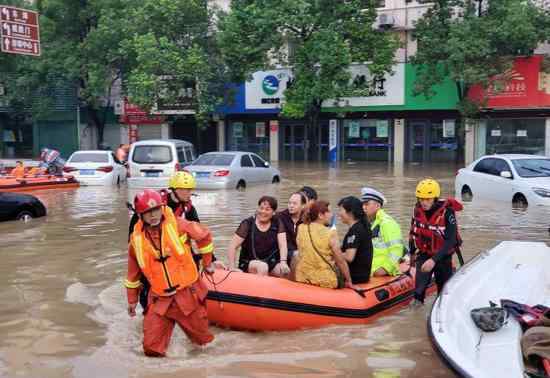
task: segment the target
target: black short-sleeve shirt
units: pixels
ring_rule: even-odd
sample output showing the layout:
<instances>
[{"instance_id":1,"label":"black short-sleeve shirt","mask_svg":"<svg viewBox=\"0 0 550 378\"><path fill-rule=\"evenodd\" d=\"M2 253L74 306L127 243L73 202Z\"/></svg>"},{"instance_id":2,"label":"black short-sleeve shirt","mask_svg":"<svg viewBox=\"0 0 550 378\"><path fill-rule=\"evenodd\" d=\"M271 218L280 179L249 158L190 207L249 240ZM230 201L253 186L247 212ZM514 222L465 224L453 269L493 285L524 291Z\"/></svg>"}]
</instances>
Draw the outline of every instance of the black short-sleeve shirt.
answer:
<instances>
[{"instance_id":1,"label":"black short-sleeve shirt","mask_svg":"<svg viewBox=\"0 0 550 378\"><path fill-rule=\"evenodd\" d=\"M348 263L353 284L364 283L369 281L371 272L373 256L372 235L370 228L365 227L361 222L356 222L348 231L343 240L342 251L344 252L348 249L356 249L356 253L354 259L351 263Z\"/></svg>"},{"instance_id":2,"label":"black short-sleeve shirt","mask_svg":"<svg viewBox=\"0 0 550 378\"><path fill-rule=\"evenodd\" d=\"M277 235L280 233L285 233L285 228L279 218L275 216L272 220L270 228L264 232L258 229L253 216L242 221L235 233L244 240L241 247L239 262L242 263L255 259L254 254L255 253L257 258L261 260L269 259L274 254L276 254L278 260L278 242ZM254 227L254 241L252 239L252 227ZM253 241L254 243L254 252L252 246Z\"/></svg>"}]
</instances>

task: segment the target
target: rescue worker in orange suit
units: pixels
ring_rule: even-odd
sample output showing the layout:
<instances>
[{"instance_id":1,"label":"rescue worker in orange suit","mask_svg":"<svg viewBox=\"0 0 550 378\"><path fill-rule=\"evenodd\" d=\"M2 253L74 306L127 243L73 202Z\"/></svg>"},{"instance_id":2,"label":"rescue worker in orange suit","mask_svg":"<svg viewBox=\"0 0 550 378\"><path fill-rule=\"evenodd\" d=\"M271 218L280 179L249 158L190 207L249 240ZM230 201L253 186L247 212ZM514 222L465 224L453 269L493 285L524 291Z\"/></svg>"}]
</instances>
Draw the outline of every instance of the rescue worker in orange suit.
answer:
<instances>
[{"instance_id":1,"label":"rescue worker in orange suit","mask_svg":"<svg viewBox=\"0 0 550 378\"><path fill-rule=\"evenodd\" d=\"M17 178L24 178L25 174L25 169L22 161L18 161L16 162L16 166L15 168L11 170L10 175L14 176Z\"/></svg>"},{"instance_id":2,"label":"rescue worker in orange suit","mask_svg":"<svg viewBox=\"0 0 550 378\"><path fill-rule=\"evenodd\" d=\"M128 301L128 312L131 317L135 316L141 285L140 279L143 274L150 283L149 299L143 322L143 347L145 355L153 357L164 357L176 322L194 344L205 345L215 338L209 331L205 304L207 289L201 280L187 240L194 239L201 253L203 266L208 275L214 272L211 263L213 249L212 236L208 229L198 223L175 217L171 209L165 205L160 193L147 189L135 196L134 207L140 218L135 226L130 239L128 254L128 271L125 283Z\"/></svg>"},{"instance_id":3,"label":"rescue worker in orange suit","mask_svg":"<svg viewBox=\"0 0 550 378\"><path fill-rule=\"evenodd\" d=\"M173 174L170 179L168 184L169 190L161 190L160 193L165 203L173 212L176 218L183 218L189 221L200 222L198 214L191 201L191 197L196 187L196 181L192 174L188 172L181 171ZM147 306L147 297L149 289L149 284L144 276L142 278L142 290L140 294L140 303L144 310ZM139 218L137 214L134 214L130 221L129 232L129 236L133 232L135 224L137 224ZM198 267L201 260L201 255L193 252L193 257ZM191 247L190 241L188 241L189 247Z\"/></svg>"},{"instance_id":4,"label":"rescue worker in orange suit","mask_svg":"<svg viewBox=\"0 0 550 378\"><path fill-rule=\"evenodd\" d=\"M452 256L460 247L461 241L458 230L455 212L463 210L463 206L459 202L452 198L445 200L440 200L441 189L437 181L430 179L421 180L416 189L416 196L418 201L414 209L414 214L411 225L409 244L411 255L416 252L415 300L413 306L423 304L426 291L434 274L438 292L441 292L445 284L451 277L453 273Z\"/></svg>"}]
</instances>

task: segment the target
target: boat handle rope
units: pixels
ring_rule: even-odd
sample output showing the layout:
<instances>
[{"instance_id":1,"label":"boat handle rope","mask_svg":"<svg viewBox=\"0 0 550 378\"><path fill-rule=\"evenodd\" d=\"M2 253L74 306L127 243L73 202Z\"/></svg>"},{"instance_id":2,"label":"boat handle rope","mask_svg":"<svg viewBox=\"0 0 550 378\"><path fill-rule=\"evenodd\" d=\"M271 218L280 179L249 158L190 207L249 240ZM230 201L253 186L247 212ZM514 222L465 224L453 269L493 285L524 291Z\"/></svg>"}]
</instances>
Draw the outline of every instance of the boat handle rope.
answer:
<instances>
[{"instance_id":1,"label":"boat handle rope","mask_svg":"<svg viewBox=\"0 0 550 378\"><path fill-rule=\"evenodd\" d=\"M219 282L215 282L214 278L209 275L211 274L205 273L207 272L203 270L201 273L201 276L205 277L207 281L211 283L213 285L214 291L214 292L218 292L217 287L217 285L219 285L229 278L229 277L234 271L232 270L228 271L228 272L225 277L220 280ZM224 308L223 303L219 297L218 298L218 303L221 310L225 309Z\"/></svg>"}]
</instances>

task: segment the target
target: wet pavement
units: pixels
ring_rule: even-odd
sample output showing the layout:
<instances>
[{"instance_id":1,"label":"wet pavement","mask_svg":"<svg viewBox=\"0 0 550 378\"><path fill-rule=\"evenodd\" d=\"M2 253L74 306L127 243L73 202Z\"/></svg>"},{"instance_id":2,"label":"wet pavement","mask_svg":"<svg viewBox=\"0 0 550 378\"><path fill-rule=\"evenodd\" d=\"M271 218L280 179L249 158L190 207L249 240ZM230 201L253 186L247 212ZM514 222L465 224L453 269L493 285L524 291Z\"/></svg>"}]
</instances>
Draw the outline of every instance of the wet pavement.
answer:
<instances>
[{"instance_id":1,"label":"wet pavement","mask_svg":"<svg viewBox=\"0 0 550 378\"><path fill-rule=\"evenodd\" d=\"M245 333L214 328L216 340L205 348L193 347L179 330L175 332L167 358L162 360L144 358L141 348L141 316L130 319L126 312L126 301L122 281L126 268L128 213L125 203L133 194L124 187L106 188L83 187L75 190L60 190L35 193L48 206L49 216L26 223L0 222L0 294L3 306L0 316L0 377L181 377L186 375L228 377L279 377L286 376L309 377L447 377L452 375L432 349L426 330L426 318L429 307L412 310L406 309L365 326L330 327L326 329L278 333ZM215 237L217 255L224 260L228 242L240 221L253 214L258 198L268 193L280 199L280 207L284 209L289 194L306 184L315 187L322 198L335 205L342 196L359 194L361 186L369 185L381 190L389 199L386 209L399 221L406 235L412 213L415 185L420 177L431 176L441 181L444 195L452 195L456 167L447 165L409 165L395 169L386 163L343 163L337 170L323 164L281 163L282 184L250 187L245 191L201 191L194 201L202 221L210 227ZM550 241L547 211L542 208L512 209L511 204L473 201L465 204L465 209L458 217L464 241L463 252L466 260L504 240ZM344 233L346 228L339 224L339 232Z\"/></svg>"}]
</instances>

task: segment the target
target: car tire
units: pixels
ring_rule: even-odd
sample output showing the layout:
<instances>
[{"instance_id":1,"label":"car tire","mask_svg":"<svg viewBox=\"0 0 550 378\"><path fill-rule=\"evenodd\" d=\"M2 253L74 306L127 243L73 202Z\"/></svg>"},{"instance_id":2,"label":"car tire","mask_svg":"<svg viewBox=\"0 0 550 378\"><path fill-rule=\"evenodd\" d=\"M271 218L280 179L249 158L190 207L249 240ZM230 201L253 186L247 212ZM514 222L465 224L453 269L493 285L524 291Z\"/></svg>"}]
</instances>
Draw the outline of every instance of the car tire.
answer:
<instances>
[{"instance_id":1,"label":"car tire","mask_svg":"<svg viewBox=\"0 0 550 378\"><path fill-rule=\"evenodd\" d=\"M272 180L272 183L275 184L279 183L280 181L280 180L279 176L274 176Z\"/></svg>"},{"instance_id":2,"label":"car tire","mask_svg":"<svg viewBox=\"0 0 550 378\"><path fill-rule=\"evenodd\" d=\"M16 215L15 219L18 220L25 222L26 222L34 218L34 214L31 211L27 210L22 210Z\"/></svg>"},{"instance_id":3,"label":"car tire","mask_svg":"<svg viewBox=\"0 0 550 378\"><path fill-rule=\"evenodd\" d=\"M513 198L512 202L512 206L518 208L527 208L528 206L528 202L525 196L521 193L516 193Z\"/></svg>"},{"instance_id":4,"label":"car tire","mask_svg":"<svg viewBox=\"0 0 550 378\"><path fill-rule=\"evenodd\" d=\"M237 184L236 189L238 190L242 190L246 189L246 182L243 180L239 180L239 182Z\"/></svg>"},{"instance_id":5,"label":"car tire","mask_svg":"<svg viewBox=\"0 0 550 378\"><path fill-rule=\"evenodd\" d=\"M462 187L461 194L462 201L467 202L468 202L472 201L473 195L473 194L469 186L467 185L465 185Z\"/></svg>"}]
</instances>

